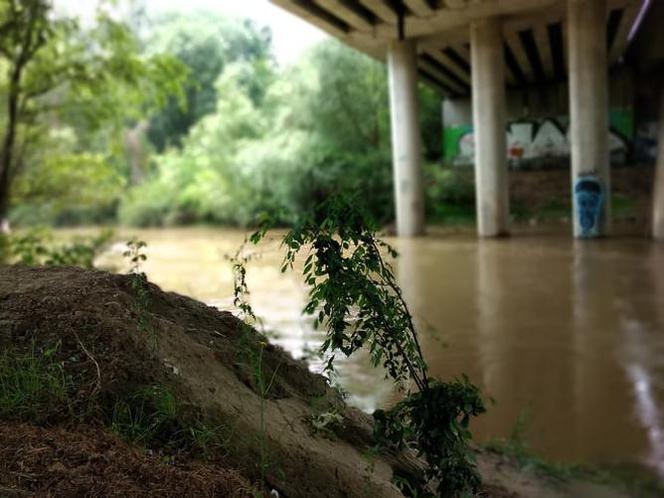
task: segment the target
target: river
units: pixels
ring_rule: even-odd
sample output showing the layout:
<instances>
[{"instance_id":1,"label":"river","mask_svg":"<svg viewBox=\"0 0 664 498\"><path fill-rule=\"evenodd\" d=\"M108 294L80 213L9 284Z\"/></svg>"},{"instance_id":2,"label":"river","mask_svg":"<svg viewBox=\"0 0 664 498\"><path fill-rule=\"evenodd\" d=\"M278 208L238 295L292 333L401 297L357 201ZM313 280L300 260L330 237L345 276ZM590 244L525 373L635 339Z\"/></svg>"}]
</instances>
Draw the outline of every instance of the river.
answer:
<instances>
[{"instance_id":1,"label":"river","mask_svg":"<svg viewBox=\"0 0 664 498\"><path fill-rule=\"evenodd\" d=\"M401 286L420 327L423 346L432 374L444 380L465 373L496 403L472 425L477 441L508 436L520 418L524 423L524 438L537 453L552 459L569 462L618 463L646 463L664 477L664 247L639 238L614 238L590 242L574 242L567 234L524 234L501 240L479 241L471 234L436 235L414 240L386 239L402 254L395 264ZM232 271L226 256L234 253L244 239L243 231L185 227L182 229L120 231L123 240L132 234L148 242L145 270L150 279L166 290L183 293L226 310L232 306ZM307 291L297 273L280 274L279 265L283 254L275 237L259 247L247 268L252 304L276 342L298 357L319 344L321 336L301 314ZM361 357L341 363L339 381L354 404L367 411L390 403L395 397L389 383ZM102 266L120 265L122 247L117 245L101 258Z\"/></svg>"}]
</instances>

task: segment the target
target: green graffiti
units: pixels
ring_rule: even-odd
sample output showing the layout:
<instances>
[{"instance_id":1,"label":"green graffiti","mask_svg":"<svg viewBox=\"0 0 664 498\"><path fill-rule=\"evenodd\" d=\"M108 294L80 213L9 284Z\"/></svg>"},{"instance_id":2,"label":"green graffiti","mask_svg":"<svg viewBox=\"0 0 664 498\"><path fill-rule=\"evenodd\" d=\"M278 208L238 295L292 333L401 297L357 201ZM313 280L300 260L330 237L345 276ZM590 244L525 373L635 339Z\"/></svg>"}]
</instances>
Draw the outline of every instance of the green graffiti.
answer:
<instances>
[{"instance_id":1,"label":"green graffiti","mask_svg":"<svg viewBox=\"0 0 664 498\"><path fill-rule=\"evenodd\" d=\"M611 128L618 132L625 138L629 140L634 139L635 129L635 124L634 111L631 109L621 109L615 108L610 110L610 114L609 115Z\"/></svg>"},{"instance_id":2,"label":"green graffiti","mask_svg":"<svg viewBox=\"0 0 664 498\"><path fill-rule=\"evenodd\" d=\"M460 153L459 147L459 143L462 137L473 129L472 125L462 125L458 126L447 127L444 129L443 142L443 151L444 157L447 162L453 161Z\"/></svg>"}]
</instances>

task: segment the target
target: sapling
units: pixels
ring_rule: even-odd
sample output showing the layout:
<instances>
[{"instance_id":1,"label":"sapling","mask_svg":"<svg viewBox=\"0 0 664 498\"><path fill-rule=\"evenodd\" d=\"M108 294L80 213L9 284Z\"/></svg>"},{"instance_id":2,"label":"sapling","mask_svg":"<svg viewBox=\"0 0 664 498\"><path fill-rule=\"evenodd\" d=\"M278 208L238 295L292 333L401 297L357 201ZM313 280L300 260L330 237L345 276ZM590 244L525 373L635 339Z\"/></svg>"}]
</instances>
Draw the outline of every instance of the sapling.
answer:
<instances>
[{"instance_id":1,"label":"sapling","mask_svg":"<svg viewBox=\"0 0 664 498\"><path fill-rule=\"evenodd\" d=\"M392 259L398 256L395 250L377 236L377 226L363 209L358 198L335 195L316 208L312 214L299 221L282 239L286 252L281 271L292 269L298 256L304 256L302 275L309 288L308 300L303 312L313 316L315 326L323 328L326 335L320 351L328 357L326 368L332 368L337 354L351 356L361 350L368 350L373 367L381 367L403 394L402 400L389 410L377 410L374 414L376 440L379 446L415 450L427 465L425 473L406 482L403 478L399 480L403 492L415 488L417 496L461 497L478 490L480 477L468 444L471 438L469 423L471 418L485 411L479 390L466 377L444 382L430 377L413 318L387 257ZM253 243L258 244L271 226L267 216L260 228L250 238Z\"/></svg>"}]
</instances>

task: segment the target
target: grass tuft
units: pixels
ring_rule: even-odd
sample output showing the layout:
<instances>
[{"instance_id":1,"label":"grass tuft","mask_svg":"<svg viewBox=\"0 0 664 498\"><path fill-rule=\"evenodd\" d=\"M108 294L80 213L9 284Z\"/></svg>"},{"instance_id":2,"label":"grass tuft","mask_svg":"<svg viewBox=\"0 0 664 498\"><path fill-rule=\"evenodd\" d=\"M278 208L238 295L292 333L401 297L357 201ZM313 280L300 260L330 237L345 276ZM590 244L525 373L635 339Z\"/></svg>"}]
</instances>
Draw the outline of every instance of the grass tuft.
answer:
<instances>
[{"instance_id":1,"label":"grass tuft","mask_svg":"<svg viewBox=\"0 0 664 498\"><path fill-rule=\"evenodd\" d=\"M66 375L62 364L56 361L55 355L59 348L59 344L50 348L39 350L33 346L28 354L14 355L4 352L0 354L0 418L9 420L39 422L47 418L58 407L66 407L72 387L71 379Z\"/></svg>"}]
</instances>

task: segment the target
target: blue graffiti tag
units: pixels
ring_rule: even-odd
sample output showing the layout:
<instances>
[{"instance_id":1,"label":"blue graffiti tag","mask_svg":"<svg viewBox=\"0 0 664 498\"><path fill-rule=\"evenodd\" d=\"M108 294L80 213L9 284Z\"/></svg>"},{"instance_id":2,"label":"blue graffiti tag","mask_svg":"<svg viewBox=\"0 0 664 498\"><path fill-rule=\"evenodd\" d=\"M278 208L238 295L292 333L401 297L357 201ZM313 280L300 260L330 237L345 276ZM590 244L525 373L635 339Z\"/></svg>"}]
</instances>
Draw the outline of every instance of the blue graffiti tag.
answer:
<instances>
[{"instance_id":1,"label":"blue graffiti tag","mask_svg":"<svg viewBox=\"0 0 664 498\"><path fill-rule=\"evenodd\" d=\"M574 193L578 219L578 223L581 230L580 235L584 237L591 237L599 235L599 225L604 197L602 185L599 179L593 175L582 175L577 178L574 185Z\"/></svg>"}]
</instances>

